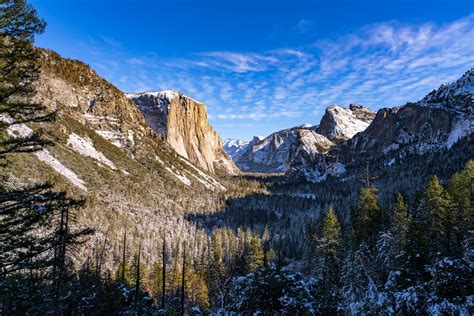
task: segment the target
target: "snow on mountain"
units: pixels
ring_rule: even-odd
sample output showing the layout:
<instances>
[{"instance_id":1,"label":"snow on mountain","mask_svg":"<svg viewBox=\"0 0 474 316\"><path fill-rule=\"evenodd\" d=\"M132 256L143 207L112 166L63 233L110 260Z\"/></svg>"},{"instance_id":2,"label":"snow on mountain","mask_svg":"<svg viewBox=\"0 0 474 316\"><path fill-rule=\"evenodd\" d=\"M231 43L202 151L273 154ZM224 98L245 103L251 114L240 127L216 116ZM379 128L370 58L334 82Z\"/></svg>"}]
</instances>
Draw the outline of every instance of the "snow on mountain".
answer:
<instances>
[{"instance_id":1,"label":"snow on mountain","mask_svg":"<svg viewBox=\"0 0 474 316\"><path fill-rule=\"evenodd\" d=\"M82 155L90 157L96 160L101 163L106 165L113 170L117 169L113 162L107 158L106 158L104 154L96 150L93 145L92 141L88 138L83 138L78 135L74 133L71 133L68 138L67 143L71 147Z\"/></svg>"},{"instance_id":2,"label":"snow on mountain","mask_svg":"<svg viewBox=\"0 0 474 316\"><path fill-rule=\"evenodd\" d=\"M195 100L175 90L166 90L159 92L150 92L127 94L127 97L134 102L143 115L148 125L167 142L171 145L176 152L196 165L211 173L221 172L230 175L235 175L240 172L224 149L221 138L208 122L206 106L202 103Z\"/></svg>"},{"instance_id":3,"label":"snow on mountain","mask_svg":"<svg viewBox=\"0 0 474 316\"><path fill-rule=\"evenodd\" d=\"M300 163L304 160L311 159L315 154L329 150L336 143L350 138L367 128L375 115L372 111L359 105L350 104L349 108L345 108L335 105L330 106L326 111L319 125L314 126L310 124L306 124L276 132L263 139L258 141L251 145L246 145L245 150L235 159L236 163L242 171L253 172L285 172L292 166L295 168L302 168L302 166L296 167L296 164Z\"/></svg>"},{"instance_id":4,"label":"snow on mountain","mask_svg":"<svg viewBox=\"0 0 474 316\"><path fill-rule=\"evenodd\" d=\"M43 149L35 152L35 156L41 161L48 165L57 172L66 178L71 183L75 186L87 192L87 189L85 183L79 176L53 156L47 149ZM25 124L21 123L11 125L7 128L7 132L10 136L15 137L26 137L30 136L34 131ZM1 117L0 120L10 123L12 122L12 118Z\"/></svg>"},{"instance_id":5,"label":"snow on mountain","mask_svg":"<svg viewBox=\"0 0 474 316\"><path fill-rule=\"evenodd\" d=\"M250 142L251 141L246 141L238 139L232 139L228 138L230 139L226 139L223 143L224 148L227 153L232 159L234 162L239 160L242 155L246 150Z\"/></svg>"},{"instance_id":6,"label":"snow on mountain","mask_svg":"<svg viewBox=\"0 0 474 316\"><path fill-rule=\"evenodd\" d=\"M432 91L418 103L419 105L430 106L438 106L445 107L469 114L474 114L474 68L471 68L460 78L453 83L441 85L438 89Z\"/></svg>"},{"instance_id":7,"label":"snow on mountain","mask_svg":"<svg viewBox=\"0 0 474 316\"><path fill-rule=\"evenodd\" d=\"M462 139L474 133L474 99L473 95L474 87L474 70L470 69L459 79L453 83L444 85L431 92L420 101L395 108L386 108L379 110L369 126L363 131L356 134L351 138L336 145L327 152L311 156L303 155L297 158L287 171L287 176L294 178L303 178L315 182L323 181L328 175L335 176L340 176L348 170L365 166L368 161L385 161L387 166L392 166L408 157L451 148L456 143ZM338 122L340 126L349 126L347 130L353 133L350 127L354 126L345 114L345 123ZM331 139L335 134L325 132L323 121L317 130ZM366 115L357 109L359 115ZM332 123L338 120L328 120ZM365 123L359 126L364 127Z\"/></svg>"},{"instance_id":8,"label":"snow on mountain","mask_svg":"<svg viewBox=\"0 0 474 316\"><path fill-rule=\"evenodd\" d=\"M337 105L332 105L326 109L326 111L316 131L331 140L338 141L349 139L359 132L365 130L369 125L375 116L374 112L359 105L350 104L349 108L344 108Z\"/></svg>"}]
</instances>

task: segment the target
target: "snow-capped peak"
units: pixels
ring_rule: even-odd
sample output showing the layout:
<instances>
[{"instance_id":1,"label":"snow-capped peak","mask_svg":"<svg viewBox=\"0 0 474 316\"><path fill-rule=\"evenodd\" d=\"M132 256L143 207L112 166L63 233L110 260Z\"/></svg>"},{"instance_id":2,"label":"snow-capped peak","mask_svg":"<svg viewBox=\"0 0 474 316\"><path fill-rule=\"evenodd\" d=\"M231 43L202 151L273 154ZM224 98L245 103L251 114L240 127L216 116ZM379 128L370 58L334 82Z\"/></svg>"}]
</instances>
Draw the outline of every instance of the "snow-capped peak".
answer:
<instances>
[{"instance_id":1,"label":"snow-capped peak","mask_svg":"<svg viewBox=\"0 0 474 316\"><path fill-rule=\"evenodd\" d=\"M237 139L227 138L223 143L225 149L226 148L238 147L236 148L241 147L246 145L250 142L248 141Z\"/></svg>"},{"instance_id":2,"label":"snow-capped peak","mask_svg":"<svg viewBox=\"0 0 474 316\"><path fill-rule=\"evenodd\" d=\"M130 99L136 98L142 96L149 96L157 98L165 98L169 100L179 97L180 93L179 91L175 90L164 90L162 91L152 91L136 93L128 93L127 92L126 97Z\"/></svg>"},{"instance_id":3,"label":"snow-capped peak","mask_svg":"<svg viewBox=\"0 0 474 316\"><path fill-rule=\"evenodd\" d=\"M421 100L418 104L426 106L443 106L464 112L474 113L474 68L471 68L460 78L453 83L441 85L438 89L434 90Z\"/></svg>"}]
</instances>

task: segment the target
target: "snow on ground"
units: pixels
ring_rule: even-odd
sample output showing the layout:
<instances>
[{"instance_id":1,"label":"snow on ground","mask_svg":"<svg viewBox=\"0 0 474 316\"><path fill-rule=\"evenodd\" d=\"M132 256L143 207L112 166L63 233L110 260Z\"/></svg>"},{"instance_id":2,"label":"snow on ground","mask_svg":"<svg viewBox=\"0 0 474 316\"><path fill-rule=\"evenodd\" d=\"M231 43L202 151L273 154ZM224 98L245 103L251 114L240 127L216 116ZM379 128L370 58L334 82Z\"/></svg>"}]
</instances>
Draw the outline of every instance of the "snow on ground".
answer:
<instances>
[{"instance_id":1,"label":"snow on ground","mask_svg":"<svg viewBox=\"0 0 474 316\"><path fill-rule=\"evenodd\" d=\"M474 132L474 124L473 119L468 117L467 119L461 119L456 122L449 135L447 140L446 145L449 148L459 140L463 137L469 134Z\"/></svg>"},{"instance_id":2,"label":"snow on ground","mask_svg":"<svg viewBox=\"0 0 474 316\"><path fill-rule=\"evenodd\" d=\"M74 185L78 187L83 190L88 190L85 186L85 182L81 179L71 170L65 166L58 160L46 149L42 149L42 150L35 152L35 154L39 160L44 162L51 167L57 172L65 177ZM15 137L26 137L32 134L33 130L24 124L13 124L7 128L7 132L10 136ZM8 118L3 117L2 120L9 121Z\"/></svg>"},{"instance_id":3,"label":"snow on ground","mask_svg":"<svg viewBox=\"0 0 474 316\"><path fill-rule=\"evenodd\" d=\"M180 158L181 160L193 169L198 173L199 177L193 174L192 175L200 182L205 185L207 189L222 191L226 191L226 188L216 180L202 171L200 170L188 161L182 158Z\"/></svg>"},{"instance_id":4,"label":"snow on ground","mask_svg":"<svg viewBox=\"0 0 474 316\"><path fill-rule=\"evenodd\" d=\"M94 131L115 146L119 148L121 148L125 147L124 144L124 137L122 133L114 131L96 130Z\"/></svg>"},{"instance_id":5,"label":"snow on ground","mask_svg":"<svg viewBox=\"0 0 474 316\"><path fill-rule=\"evenodd\" d=\"M78 187L83 190L87 191L87 188L85 186L85 182L81 179L71 170L65 166L58 160L53 156L51 154L48 150L44 149L35 153L35 154L39 160L44 162L51 167L57 172L65 177L74 185Z\"/></svg>"},{"instance_id":6,"label":"snow on ground","mask_svg":"<svg viewBox=\"0 0 474 316\"><path fill-rule=\"evenodd\" d=\"M191 181L185 176L179 174L174 171L174 170L167 166L165 164L157 155L155 155L155 159L161 164L163 165L166 170L172 174L177 178L184 184L188 186L192 185L191 184Z\"/></svg>"},{"instance_id":7,"label":"snow on ground","mask_svg":"<svg viewBox=\"0 0 474 316\"><path fill-rule=\"evenodd\" d=\"M192 185L191 184L191 181L185 176L179 174L175 172L170 168L166 166L165 165L165 169L169 172L171 173L176 177L184 184L188 186Z\"/></svg>"},{"instance_id":8,"label":"snow on ground","mask_svg":"<svg viewBox=\"0 0 474 316\"><path fill-rule=\"evenodd\" d=\"M68 138L67 144L75 150L82 155L90 157L106 165L115 171L117 169L113 162L106 158L104 154L96 150L93 145L92 141L88 138L83 138L74 133L71 133Z\"/></svg>"}]
</instances>

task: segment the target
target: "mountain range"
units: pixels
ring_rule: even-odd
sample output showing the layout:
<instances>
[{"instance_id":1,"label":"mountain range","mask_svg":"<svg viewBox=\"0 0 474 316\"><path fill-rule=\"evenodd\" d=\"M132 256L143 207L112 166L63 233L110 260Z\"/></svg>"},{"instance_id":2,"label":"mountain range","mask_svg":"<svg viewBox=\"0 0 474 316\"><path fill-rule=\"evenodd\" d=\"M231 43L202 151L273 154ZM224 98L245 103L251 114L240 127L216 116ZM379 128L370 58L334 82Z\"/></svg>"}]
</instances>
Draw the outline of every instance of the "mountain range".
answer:
<instances>
[{"instance_id":1,"label":"mountain range","mask_svg":"<svg viewBox=\"0 0 474 316\"><path fill-rule=\"evenodd\" d=\"M221 140L219 134L209 125L205 104L174 90L126 94L98 75L87 65L78 61L66 59L51 51L41 50L41 75L35 86L37 92L34 100L57 114L56 122L11 126L8 132L12 135L21 135L41 127L45 137L55 144L36 153L12 159L12 163L5 169L5 177L11 185L49 180L73 196L86 196L88 203L87 213L77 215L80 224L97 229L97 240L103 240L108 230L110 257L106 260L107 264L115 262L120 249L121 227L126 224L137 231L129 237L134 244L141 238L138 231L146 231L149 236L158 236L185 214L202 214L225 207L224 197L247 194L247 190L268 191L260 185L242 178L242 172L284 173L284 180L296 183L300 181L320 182L332 178L346 179L371 163L382 163L386 171L399 164L407 163L412 156L448 149L473 134L473 84L474 70L469 70L456 82L441 86L419 101L394 108L381 109L376 113L360 105L351 104L346 108L335 105L328 107L319 124L298 126L273 133L265 138L257 137L250 141ZM176 238L191 239L196 227L183 221L179 231L173 232ZM160 255L151 242L143 242L145 261ZM295 193L292 202L308 199L307 193Z\"/></svg>"},{"instance_id":2,"label":"mountain range","mask_svg":"<svg viewBox=\"0 0 474 316\"><path fill-rule=\"evenodd\" d=\"M233 145L225 147L228 152L242 171L249 172L279 173L286 172L293 163L294 159L301 159L299 156L302 151L311 153L320 152L326 152L336 144L342 141L349 139L359 132L363 131L370 123L376 114L370 110L359 105L351 104L346 108L336 105L332 105L326 109L325 113L321 120L319 125L313 126L308 124L287 129L273 133L267 137L262 139L257 137L250 142L238 140L228 140L224 143Z\"/></svg>"},{"instance_id":3,"label":"mountain range","mask_svg":"<svg viewBox=\"0 0 474 316\"><path fill-rule=\"evenodd\" d=\"M241 170L247 172L260 172L273 173L284 172L288 179L298 180L302 179L315 182L323 181L329 176L343 176L349 169L358 167L382 158L388 168L410 154L419 154L444 148L449 148L460 139L474 132L473 113L474 70L470 69L459 79L453 83L441 85L438 89L432 91L420 101L393 108L383 108L376 113L362 106L353 104L346 108L335 105L328 107L319 124L315 126L307 125L299 126L276 132L263 139L254 139L250 142L230 139L225 141L225 148Z\"/></svg>"}]
</instances>

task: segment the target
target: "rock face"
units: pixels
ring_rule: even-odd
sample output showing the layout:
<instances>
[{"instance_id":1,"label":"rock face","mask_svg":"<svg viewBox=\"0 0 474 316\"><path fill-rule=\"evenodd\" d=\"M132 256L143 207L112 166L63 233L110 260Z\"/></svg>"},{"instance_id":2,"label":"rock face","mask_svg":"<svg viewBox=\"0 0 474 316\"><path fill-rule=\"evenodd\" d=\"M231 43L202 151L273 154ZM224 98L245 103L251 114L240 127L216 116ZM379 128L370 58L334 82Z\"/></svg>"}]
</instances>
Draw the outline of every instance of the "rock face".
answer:
<instances>
[{"instance_id":1,"label":"rock face","mask_svg":"<svg viewBox=\"0 0 474 316\"><path fill-rule=\"evenodd\" d=\"M289 150L294 141L297 139L297 132L299 128L292 128L280 131L279 131L272 134L262 140L255 138L253 140L247 147L245 151L236 162L236 163L242 171L249 172L275 173L284 172L288 157Z\"/></svg>"},{"instance_id":2,"label":"rock face","mask_svg":"<svg viewBox=\"0 0 474 316\"><path fill-rule=\"evenodd\" d=\"M207 113L205 105L177 91L171 90L157 92L150 92L134 94L129 94L126 96L135 103L143 114L147 123L152 129L166 140L179 154L205 170L214 173L222 173L234 175L238 174L239 170L225 151L220 137L217 133L210 125L207 118Z\"/></svg>"},{"instance_id":3,"label":"rock face","mask_svg":"<svg viewBox=\"0 0 474 316\"><path fill-rule=\"evenodd\" d=\"M325 113L321 120L319 127L317 128L317 132L322 135L335 142L343 141L351 138L356 134L366 129L369 125L375 116L374 112L359 105L350 104L349 108L343 108L337 105L332 105L326 109Z\"/></svg>"},{"instance_id":4,"label":"rock face","mask_svg":"<svg viewBox=\"0 0 474 316\"><path fill-rule=\"evenodd\" d=\"M293 178L303 178L316 182L324 180L328 175L339 176L345 174L348 169L360 167L370 162L383 160L387 167L401 161L406 157L413 154L417 155L445 148L449 148L460 139L474 132L474 109L473 104L474 82L474 70L471 69L455 82L448 85L443 85L438 89L433 91L421 100L415 103L410 103L398 108L386 108L379 110L369 127L349 140L339 143L326 153L299 159L305 162L293 165L287 170L287 175Z\"/></svg>"},{"instance_id":5,"label":"rock face","mask_svg":"<svg viewBox=\"0 0 474 316\"><path fill-rule=\"evenodd\" d=\"M327 151L338 142L348 139L367 128L376 114L370 110L359 105L354 105L350 104L349 108L345 108L335 105L328 107L318 126L304 125L276 132L256 143L247 145L241 154L234 160L242 171L251 172L285 172L291 167L299 170L305 168L306 160L312 160L315 154Z\"/></svg>"}]
</instances>

